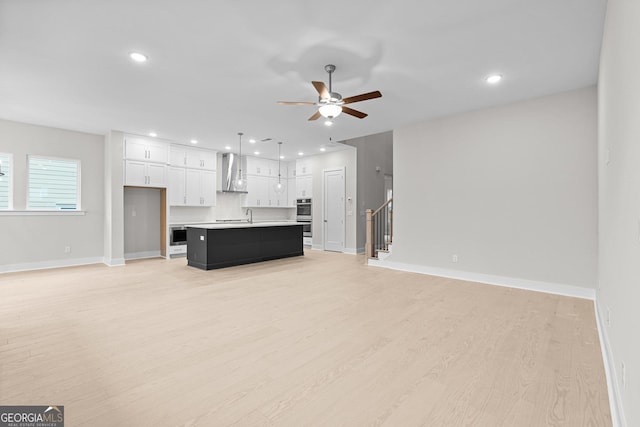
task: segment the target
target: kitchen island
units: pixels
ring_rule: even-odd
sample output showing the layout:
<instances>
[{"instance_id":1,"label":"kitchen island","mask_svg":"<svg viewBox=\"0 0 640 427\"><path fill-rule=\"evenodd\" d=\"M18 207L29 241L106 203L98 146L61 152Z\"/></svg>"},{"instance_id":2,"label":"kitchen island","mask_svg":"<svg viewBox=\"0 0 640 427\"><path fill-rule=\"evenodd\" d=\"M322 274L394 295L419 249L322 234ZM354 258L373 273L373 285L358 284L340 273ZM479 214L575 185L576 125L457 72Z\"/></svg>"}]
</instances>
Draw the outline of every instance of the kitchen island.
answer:
<instances>
[{"instance_id":1,"label":"kitchen island","mask_svg":"<svg viewBox=\"0 0 640 427\"><path fill-rule=\"evenodd\" d=\"M296 256L304 255L303 248L303 224L294 222L244 222L242 223L218 223L187 226L187 262L189 266L207 270Z\"/></svg>"}]
</instances>

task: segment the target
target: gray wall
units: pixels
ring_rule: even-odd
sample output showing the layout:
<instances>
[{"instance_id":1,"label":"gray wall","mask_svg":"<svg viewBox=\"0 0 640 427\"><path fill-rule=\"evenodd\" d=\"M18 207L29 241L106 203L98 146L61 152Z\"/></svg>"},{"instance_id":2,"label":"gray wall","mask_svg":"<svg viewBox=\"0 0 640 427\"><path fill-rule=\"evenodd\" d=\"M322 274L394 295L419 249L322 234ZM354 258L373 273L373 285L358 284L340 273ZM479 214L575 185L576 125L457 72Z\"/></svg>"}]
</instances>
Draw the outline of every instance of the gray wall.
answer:
<instances>
[{"instance_id":1,"label":"gray wall","mask_svg":"<svg viewBox=\"0 0 640 427\"><path fill-rule=\"evenodd\" d=\"M363 252L366 239L366 218L365 213L366 209L378 209L385 201L385 175L393 175L393 132L385 132L368 136L348 140L343 143L357 148L357 168L358 172L357 183L357 194L358 204L354 212L357 217L357 247L359 252Z\"/></svg>"},{"instance_id":2,"label":"gray wall","mask_svg":"<svg viewBox=\"0 0 640 427\"><path fill-rule=\"evenodd\" d=\"M125 259L140 258L155 256L160 256L161 242L161 228L160 224L161 212L161 190L156 188L124 187L124 253Z\"/></svg>"},{"instance_id":3,"label":"gray wall","mask_svg":"<svg viewBox=\"0 0 640 427\"><path fill-rule=\"evenodd\" d=\"M81 163L81 204L85 215L64 214L50 215L0 214L0 224L2 240L4 244L0 246L0 271L5 271L103 261L104 192L103 153L104 140L102 136L8 121L0 119L0 152L13 153L14 175L14 210L22 210L26 207L27 187L27 154L75 159L79 159ZM70 246L72 252L64 253L65 246Z\"/></svg>"},{"instance_id":4,"label":"gray wall","mask_svg":"<svg viewBox=\"0 0 640 427\"><path fill-rule=\"evenodd\" d=\"M595 290L597 257L596 88L591 87L500 107L481 110L421 123L394 130L394 246L390 261L408 264L591 288ZM459 263L452 263L452 254L459 255Z\"/></svg>"},{"instance_id":5,"label":"gray wall","mask_svg":"<svg viewBox=\"0 0 640 427\"><path fill-rule=\"evenodd\" d=\"M614 373L615 387L623 404L628 426L640 426L640 342L637 338L637 328L640 323L640 312L637 307L640 297L640 76L640 1L609 0L601 55L598 93L599 103L599 289L597 295L600 317L605 320L610 309L610 326L604 325L605 338L611 351L609 361ZM622 362L626 367L626 388L622 383Z\"/></svg>"}]
</instances>

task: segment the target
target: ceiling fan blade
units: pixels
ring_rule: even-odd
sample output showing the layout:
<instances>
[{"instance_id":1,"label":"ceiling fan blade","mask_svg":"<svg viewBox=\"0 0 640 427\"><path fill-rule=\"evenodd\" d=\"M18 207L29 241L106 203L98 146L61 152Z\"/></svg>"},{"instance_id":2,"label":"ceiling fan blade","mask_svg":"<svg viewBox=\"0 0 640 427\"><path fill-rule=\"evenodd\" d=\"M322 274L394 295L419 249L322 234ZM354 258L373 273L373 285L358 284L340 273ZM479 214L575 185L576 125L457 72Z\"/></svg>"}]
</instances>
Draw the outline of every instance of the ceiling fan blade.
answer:
<instances>
[{"instance_id":1,"label":"ceiling fan blade","mask_svg":"<svg viewBox=\"0 0 640 427\"><path fill-rule=\"evenodd\" d=\"M381 97L382 95L380 91L374 91L372 92L371 92L354 96L343 99L343 105L362 101Z\"/></svg>"},{"instance_id":2,"label":"ceiling fan blade","mask_svg":"<svg viewBox=\"0 0 640 427\"><path fill-rule=\"evenodd\" d=\"M367 114L357 110L352 109L348 107L342 106L342 112L346 114L348 114L361 119L367 117Z\"/></svg>"},{"instance_id":3,"label":"ceiling fan blade","mask_svg":"<svg viewBox=\"0 0 640 427\"><path fill-rule=\"evenodd\" d=\"M305 105L303 106L310 105L315 105L315 103L313 102L306 102L302 101L298 102L280 101L277 101L277 104L284 105Z\"/></svg>"},{"instance_id":4,"label":"ceiling fan blade","mask_svg":"<svg viewBox=\"0 0 640 427\"><path fill-rule=\"evenodd\" d=\"M318 92L321 99L326 99L330 98L329 92L326 86L323 82L315 81L311 81L312 84Z\"/></svg>"},{"instance_id":5,"label":"ceiling fan blade","mask_svg":"<svg viewBox=\"0 0 640 427\"><path fill-rule=\"evenodd\" d=\"M321 115L319 111L317 111L307 120L309 121L313 121L318 119Z\"/></svg>"}]
</instances>

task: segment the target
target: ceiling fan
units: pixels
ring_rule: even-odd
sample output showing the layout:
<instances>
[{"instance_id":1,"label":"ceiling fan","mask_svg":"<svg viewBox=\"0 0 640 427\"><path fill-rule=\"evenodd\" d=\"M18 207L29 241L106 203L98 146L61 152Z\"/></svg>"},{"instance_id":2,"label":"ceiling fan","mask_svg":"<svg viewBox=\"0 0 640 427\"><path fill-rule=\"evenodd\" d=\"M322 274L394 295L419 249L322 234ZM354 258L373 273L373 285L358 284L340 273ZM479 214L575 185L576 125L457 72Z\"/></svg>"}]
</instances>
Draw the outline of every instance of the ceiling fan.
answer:
<instances>
[{"instance_id":1,"label":"ceiling fan","mask_svg":"<svg viewBox=\"0 0 640 427\"><path fill-rule=\"evenodd\" d=\"M343 113L356 117L360 119L367 117L367 114L346 106L353 103L381 97L382 95L380 91L375 91L345 98L342 98L341 94L332 91L332 74L335 70L336 66L332 64L327 64L324 68L329 75L329 87L325 86L324 82L316 81L311 82L319 95L318 102L296 102L278 101L278 104L287 105L310 105L319 106L318 110L307 120L311 121L316 120L322 116L330 120Z\"/></svg>"}]
</instances>

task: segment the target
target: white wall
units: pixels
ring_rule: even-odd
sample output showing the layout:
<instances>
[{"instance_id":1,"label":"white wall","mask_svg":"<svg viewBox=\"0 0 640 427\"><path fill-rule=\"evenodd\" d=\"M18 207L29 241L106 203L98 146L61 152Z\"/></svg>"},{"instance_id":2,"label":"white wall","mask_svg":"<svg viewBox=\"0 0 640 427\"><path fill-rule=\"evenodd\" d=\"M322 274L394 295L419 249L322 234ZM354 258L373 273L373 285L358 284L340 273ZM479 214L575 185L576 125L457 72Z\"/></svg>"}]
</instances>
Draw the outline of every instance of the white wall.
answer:
<instances>
[{"instance_id":1,"label":"white wall","mask_svg":"<svg viewBox=\"0 0 640 427\"><path fill-rule=\"evenodd\" d=\"M603 322L605 339L608 345L610 366L614 374L614 389L624 408L627 426L640 426L640 342L637 337L637 328L640 323L640 312L637 307L640 299L640 78L640 2L627 0L609 0L608 4L601 57L598 93L599 100L599 288L597 297L601 320L606 318L607 308L611 313L611 323L609 327ZM626 365L626 388L622 383L622 362Z\"/></svg>"},{"instance_id":2,"label":"white wall","mask_svg":"<svg viewBox=\"0 0 640 427\"><path fill-rule=\"evenodd\" d=\"M597 255L596 132L596 89L591 87L504 106L476 111L417 124L394 130L394 246L390 262L477 273L499 277L523 279L545 283L595 288ZM459 262L452 263L452 254L459 255Z\"/></svg>"},{"instance_id":3,"label":"white wall","mask_svg":"<svg viewBox=\"0 0 640 427\"><path fill-rule=\"evenodd\" d=\"M246 212L247 208L243 206L247 195L235 193L224 193L218 192L216 196L217 199L215 207L186 207L174 206L170 207L170 223L175 224L199 223L214 222L217 220L242 219L248 218ZM295 220L295 208L259 208L253 207L252 210L254 221L287 220Z\"/></svg>"},{"instance_id":4,"label":"white wall","mask_svg":"<svg viewBox=\"0 0 640 427\"><path fill-rule=\"evenodd\" d=\"M105 184L104 197L105 208L104 225L104 262L111 266L124 265L124 214L123 199L124 171L123 164L124 136L123 132L115 131L111 131L105 137L104 160L104 180Z\"/></svg>"},{"instance_id":5,"label":"white wall","mask_svg":"<svg viewBox=\"0 0 640 427\"><path fill-rule=\"evenodd\" d=\"M75 159L79 159L81 163L81 203L86 215L75 215L71 214L34 216L30 215L12 215L0 214L0 229L3 243L0 247L0 272L61 265L69 265L102 261L103 253L104 195L103 136L89 134L3 120L0 120L0 152L13 153L14 175L14 209L20 211L26 207L27 189L27 155L36 155ZM72 252L64 253L65 246L70 246Z\"/></svg>"},{"instance_id":6,"label":"white wall","mask_svg":"<svg viewBox=\"0 0 640 427\"><path fill-rule=\"evenodd\" d=\"M312 188L313 230L312 243L314 248L319 249L323 249L323 170L345 167L345 198L351 198L351 202L345 201L345 252L350 253L356 253L357 249L356 229L357 229L357 196L356 181L357 181L356 148L349 147L343 150L328 153L309 157L312 169Z\"/></svg>"}]
</instances>

